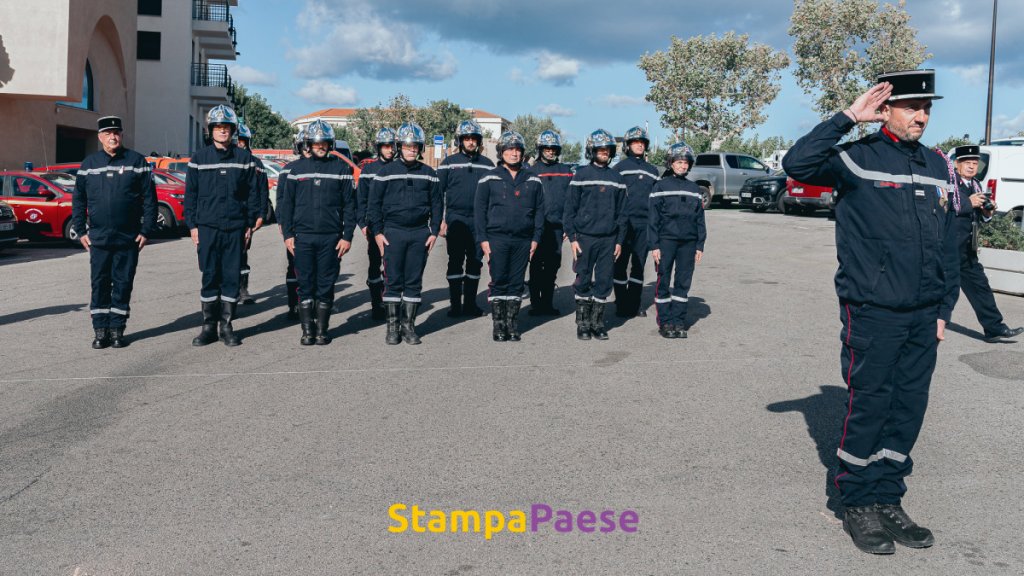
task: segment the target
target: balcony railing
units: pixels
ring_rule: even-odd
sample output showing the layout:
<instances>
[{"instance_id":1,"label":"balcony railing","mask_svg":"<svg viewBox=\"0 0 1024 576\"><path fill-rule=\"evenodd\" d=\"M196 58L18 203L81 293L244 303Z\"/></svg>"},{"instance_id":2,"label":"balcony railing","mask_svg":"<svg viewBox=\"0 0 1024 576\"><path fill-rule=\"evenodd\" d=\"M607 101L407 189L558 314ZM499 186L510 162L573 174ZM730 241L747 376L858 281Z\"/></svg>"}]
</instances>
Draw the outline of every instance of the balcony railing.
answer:
<instances>
[{"instance_id":1,"label":"balcony railing","mask_svg":"<svg viewBox=\"0 0 1024 576\"><path fill-rule=\"evenodd\" d=\"M226 88L232 93L235 91L226 65L220 64L198 63L192 63L191 74L191 85L199 87L221 87Z\"/></svg>"},{"instance_id":2,"label":"balcony railing","mask_svg":"<svg viewBox=\"0 0 1024 576\"><path fill-rule=\"evenodd\" d=\"M233 23L233 17L230 13L229 5L225 2L212 2L208 0L193 0L192 7L192 18L195 20L227 23L229 32L233 46L237 46L237 40L236 29Z\"/></svg>"}]
</instances>

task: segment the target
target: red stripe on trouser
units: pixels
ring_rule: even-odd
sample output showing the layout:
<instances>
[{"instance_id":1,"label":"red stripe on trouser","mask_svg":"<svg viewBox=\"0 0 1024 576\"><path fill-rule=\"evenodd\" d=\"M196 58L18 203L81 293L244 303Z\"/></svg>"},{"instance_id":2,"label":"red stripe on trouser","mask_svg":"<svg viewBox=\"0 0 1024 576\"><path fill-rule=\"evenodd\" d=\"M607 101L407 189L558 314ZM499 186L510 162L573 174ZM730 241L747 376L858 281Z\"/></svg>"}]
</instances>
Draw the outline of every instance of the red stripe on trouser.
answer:
<instances>
[{"instance_id":1,"label":"red stripe on trouser","mask_svg":"<svg viewBox=\"0 0 1024 576\"><path fill-rule=\"evenodd\" d=\"M850 353L850 364L848 368L847 379L847 383L849 391L848 408L848 412L844 420L843 433L839 446L840 451L843 448L847 434L848 424L852 411L852 406L854 393L854 389L852 385L852 372L855 359L855 355L853 349L849 347L849 342L852 329L852 317L847 303L845 307L847 315L847 333L845 343ZM841 490L839 483L839 479L848 473L843 473L836 476L834 482L837 489Z\"/></svg>"}]
</instances>

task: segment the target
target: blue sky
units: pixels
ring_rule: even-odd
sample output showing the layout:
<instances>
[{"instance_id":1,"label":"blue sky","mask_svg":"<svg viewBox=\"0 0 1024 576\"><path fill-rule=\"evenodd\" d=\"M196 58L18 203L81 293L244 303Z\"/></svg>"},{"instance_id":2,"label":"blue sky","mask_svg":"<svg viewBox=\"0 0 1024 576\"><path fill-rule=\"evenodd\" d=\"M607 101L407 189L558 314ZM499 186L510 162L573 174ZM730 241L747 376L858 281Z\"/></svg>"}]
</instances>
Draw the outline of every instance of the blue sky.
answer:
<instances>
[{"instance_id":1,"label":"blue sky","mask_svg":"<svg viewBox=\"0 0 1024 576\"><path fill-rule=\"evenodd\" d=\"M568 140L580 140L599 126L619 135L633 125L649 123L652 139L663 141L670 131L661 127L659 114L644 99L650 86L636 64L643 52L666 49L673 34L682 37L732 31L749 34L752 40L789 52L793 41L786 33L793 0L718 0L708 3L632 0L615 5L583 0L521 0L512 4L481 0L375 3L364 0L241 0L233 10L241 55L231 65L233 78L263 95L289 120L324 107L370 107L403 92L417 105L444 98L468 108L478 108L512 119L519 114L551 115ZM935 56L923 65L937 69L938 91L947 98L936 103L925 139L928 143L967 133L976 140L983 136L986 100L991 0L908 0L907 8L919 38ZM1024 2L1002 2L999 17L993 138L1024 131L1024 42L1018 27L1024 20ZM768 121L755 130L762 137L780 135L795 140L817 122L810 99L786 72L781 93L767 111Z\"/></svg>"}]
</instances>

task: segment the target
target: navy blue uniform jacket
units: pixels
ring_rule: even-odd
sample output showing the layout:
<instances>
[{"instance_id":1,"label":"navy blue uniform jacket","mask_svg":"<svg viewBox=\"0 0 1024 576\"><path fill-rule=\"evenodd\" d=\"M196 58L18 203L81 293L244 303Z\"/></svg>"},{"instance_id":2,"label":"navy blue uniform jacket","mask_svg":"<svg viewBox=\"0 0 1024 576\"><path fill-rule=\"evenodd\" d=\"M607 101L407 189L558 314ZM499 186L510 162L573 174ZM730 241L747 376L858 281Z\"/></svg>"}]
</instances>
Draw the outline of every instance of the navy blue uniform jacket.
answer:
<instances>
[{"instance_id":1,"label":"navy blue uniform jacket","mask_svg":"<svg viewBox=\"0 0 1024 576\"><path fill-rule=\"evenodd\" d=\"M636 227L645 226L648 215L649 204L648 199L651 192L659 179L657 168L642 158L629 156L616 164L613 169L619 173L627 187L625 209L625 218Z\"/></svg>"},{"instance_id":2,"label":"navy blue uniform jacket","mask_svg":"<svg viewBox=\"0 0 1024 576\"><path fill-rule=\"evenodd\" d=\"M607 167L600 167L592 163L578 169L571 181L563 217L565 233L571 241L577 241L580 234L602 237L615 236L617 244L621 245L625 237L624 210L626 187L617 171Z\"/></svg>"},{"instance_id":3,"label":"navy blue uniform jacket","mask_svg":"<svg viewBox=\"0 0 1024 576\"><path fill-rule=\"evenodd\" d=\"M230 144L225 150L218 150L214 144L200 150L189 160L184 201L184 214L187 227L192 230L201 225L227 231L253 227L261 213L262 195L259 190L258 175L251 151Z\"/></svg>"},{"instance_id":4,"label":"navy blue uniform jacket","mask_svg":"<svg viewBox=\"0 0 1024 576\"><path fill-rule=\"evenodd\" d=\"M437 235L443 208L438 176L432 168L418 161L410 166L399 160L388 163L377 175L370 194L367 212L367 220L372 235L382 234L385 227L391 226L408 229L427 227L431 235Z\"/></svg>"},{"instance_id":5,"label":"navy blue uniform jacket","mask_svg":"<svg viewBox=\"0 0 1024 576\"><path fill-rule=\"evenodd\" d=\"M837 195L835 234L839 267L835 277L836 292L841 301L872 304L884 308L903 310L940 304L940 318L948 322L959 291L959 260L953 214L940 201L950 190L948 165L940 155L920 144L895 141L884 130L856 141L837 145L838 141L855 126L855 122L841 112L820 124L795 144L784 157L783 166L789 176L800 182L833 187Z\"/></svg>"},{"instance_id":6,"label":"navy blue uniform jacket","mask_svg":"<svg viewBox=\"0 0 1024 576\"><path fill-rule=\"evenodd\" d=\"M157 200L150 167L143 156L134 151L122 148L112 156L101 150L94 153L85 158L76 176L76 183L72 199L72 227L81 235L88 234L90 242L98 246L125 246L134 244L137 236L151 237L157 226Z\"/></svg>"},{"instance_id":7,"label":"navy blue uniform jacket","mask_svg":"<svg viewBox=\"0 0 1024 576\"><path fill-rule=\"evenodd\" d=\"M289 165L290 171L284 178L285 186L278 209L278 215L285 239L292 238L298 233L338 235L348 242L352 240L356 217L355 197L351 170L348 164L336 156L328 155L323 158L303 158Z\"/></svg>"},{"instance_id":8,"label":"navy blue uniform jacket","mask_svg":"<svg viewBox=\"0 0 1024 576\"><path fill-rule=\"evenodd\" d=\"M654 187L649 197L647 241L651 249L657 248L660 240L696 241L696 249L703 252L707 235L705 218L700 187L684 176L665 175Z\"/></svg>"},{"instance_id":9,"label":"navy blue uniform jacket","mask_svg":"<svg viewBox=\"0 0 1024 576\"><path fill-rule=\"evenodd\" d=\"M561 226L563 221L563 214L569 186L573 173L571 168L568 164L560 163L546 163L542 159L529 168L532 175L540 179L544 188L544 215L547 222L554 225Z\"/></svg>"},{"instance_id":10,"label":"navy blue uniform jacket","mask_svg":"<svg viewBox=\"0 0 1024 576\"><path fill-rule=\"evenodd\" d=\"M479 181L475 197L475 232L477 242L489 241L495 237L530 239L535 242L539 242L544 228L544 218L543 209L544 195L541 180L525 169L520 169L514 179L504 166L500 165Z\"/></svg>"},{"instance_id":11,"label":"navy blue uniform jacket","mask_svg":"<svg viewBox=\"0 0 1024 576\"><path fill-rule=\"evenodd\" d=\"M358 184L356 188L356 197L357 225L361 228L367 227L367 211L370 191L371 191L376 180L376 176L382 168L391 162L378 159L365 165L362 169L359 176Z\"/></svg>"},{"instance_id":12,"label":"navy blue uniform jacket","mask_svg":"<svg viewBox=\"0 0 1024 576\"><path fill-rule=\"evenodd\" d=\"M478 154L471 156L459 152L444 159L438 167L437 174L440 181L440 189L444 197L445 208L444 221L449 224L455 221L459 221L472 227L474 220L473 212L475 195L479 181L494 168L494 163L486 157Z\"/></svg>"}]
</instances>

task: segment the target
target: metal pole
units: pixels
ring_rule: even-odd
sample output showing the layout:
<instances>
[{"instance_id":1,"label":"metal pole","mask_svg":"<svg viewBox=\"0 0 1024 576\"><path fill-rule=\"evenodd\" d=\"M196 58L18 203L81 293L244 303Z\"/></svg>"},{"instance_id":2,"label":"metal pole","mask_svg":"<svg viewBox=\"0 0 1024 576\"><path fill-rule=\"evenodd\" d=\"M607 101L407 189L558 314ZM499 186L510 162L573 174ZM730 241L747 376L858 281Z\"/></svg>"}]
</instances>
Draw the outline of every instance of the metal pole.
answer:
<instances>
[{"instance_id":1,"label":"metal pole","mask_svg":"<svg viewBox=\"0 0 1024 576\"><path fill-rule=\"evenodd\" d=\"M998 0L993 0L993 11L991 40L989 70L988 88L987 105L985 125L985 144L991 143L991 130L993 103L994 71L996 42L996 29Z\"/></svg>"}]
</instances>

